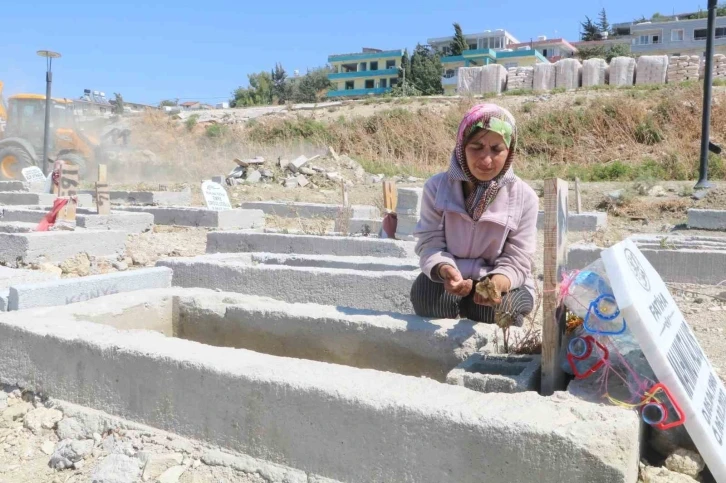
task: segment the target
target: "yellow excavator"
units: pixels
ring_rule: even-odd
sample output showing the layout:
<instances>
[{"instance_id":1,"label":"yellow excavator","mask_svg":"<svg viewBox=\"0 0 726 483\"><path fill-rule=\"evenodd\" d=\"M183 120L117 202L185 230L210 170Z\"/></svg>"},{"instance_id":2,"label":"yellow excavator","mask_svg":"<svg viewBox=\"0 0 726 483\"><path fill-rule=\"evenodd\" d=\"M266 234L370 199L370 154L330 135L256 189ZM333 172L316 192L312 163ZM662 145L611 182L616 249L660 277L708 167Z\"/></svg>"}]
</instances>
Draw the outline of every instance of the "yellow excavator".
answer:
<instances>
[{"instance_id":1,"label":"yellow excavator","mask_svg":"<svg viewBox=\"0 0 726 483\"><path fill-rule=\"evenodd\" d=\"M0 180L22 179L22 169L31 166L37 166L43 170L43 146L46 96L38 94L19 94L8 97L6 106L2 96L3 83L0 81ZM54 161L61 159L69 163L78 165L81 178L86 178L92 168L108 159L106 151L109 139L115 145L120 137L126 145L129 133L127 129L110 128L98 136L87 133L77 127L74 111L74 103L71 99L51 98L50 140L47 161L50 170Z\"/></svg>"}]
</instances>

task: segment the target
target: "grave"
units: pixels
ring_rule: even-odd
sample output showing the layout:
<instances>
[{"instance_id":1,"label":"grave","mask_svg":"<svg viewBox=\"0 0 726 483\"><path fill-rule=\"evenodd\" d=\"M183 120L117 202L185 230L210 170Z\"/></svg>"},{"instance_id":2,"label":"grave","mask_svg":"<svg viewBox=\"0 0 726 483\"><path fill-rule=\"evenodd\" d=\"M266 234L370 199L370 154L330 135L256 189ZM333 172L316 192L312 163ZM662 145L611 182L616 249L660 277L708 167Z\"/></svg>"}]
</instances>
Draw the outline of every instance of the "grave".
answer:
<instances>
[{"instance_id":1,"label":"grave","mask_svg":"<svg viewBox=\"0 0 726 483\"><path fill-rule=\"evenodd\" d=\"M124 293L61 307L32 309L0 315L0 378L66 403L91 405L94 409L219 446L318 475L317 481L445 482L529 481L535 473L539 482L581 482L584 470L591 482L635 481L638 473L639 421L632 411L584 402L562 393L546 399L532 391L516 394L486 394L440 382L447 372L488 343L478 324L462 321L439 321L389 314L371 314L309 304L285 304L275 300L208 290L175 288ZM229 420L247 422L234 426Z\"/></svg>"},{"instance_id":2,"label":"grave","mask_svg":"<svg viewBox=\"0 0 726 483\"><path fill-rule=\"evenodd\" d=\"M683 283L718 284L725 279L723 266L726 266L726 239L721 237L714 237L683 235L635 235L630 238L666 282ZM599 258L603 248L586 243L571 244L568 254L568 270L581 269Z\"/></svg>"},{"instance_id":3,"label":"grave","mask_svg":"<svg viewBox=\"0 0 726 483\"><path fill-rule=\"evenodd\" d=\"M172 206L176 207L185 206L190 206L192 202L191 190L188 189L180 191L135 191L109 190L110 201L112 205L128 205L151 206ZM83 190L79 192L84 194L95 195L95 190Z\"/></svg>"},{"instance_id":4,"label":"grave","mask_svg":"<svg viewBox=\"0 0 726 483\"><path fill-rule=\"evenodd\" d=\"M13 267L35 263L54 262L61 262L80 253L86 253L90 256L116 258L124 253L127 233L123 231L102 231L78 230L76 231L54 231L23 233L0 233L0 264Z\"/></svg>"},{"instance_id":5,"label":"grave","mask_svg":"<svg viewBox=\"0 0 726 483\"><path fill-rule=\"evenodd\" d=\"M693 229L714 230L722 231L726 230L726 210L700 209L688 209L688 219L687 223L689 228Z\"/></svg>"},{"instance_id":6,"label":"grave","mask_svg":"<svg viewBox=\"0 0 726 483\"><path fill-rule=\"evenodd\" d=\"M226 229L244 229L263 228L265 223L264 214L261 210L250 210L234 209L219 211L205 208L189 207L138 206L115 206L116 211L122 211L151 214L154 218L154 225L169 225Z\"/></svg>"},{"instance_id":7,"label":"grave","mask_svg":"<svg viewBox=\"0 0 726 483\"><path fill-rule=\"evenodd\" d=\"M99 215L95 210L79 208L76 212L76 227L91 230L117 230L129 233L142 233L151 230L154 224L154 218L152 214L146 213L135 213L114 211L106 215ZM13 206L11 207L0 207L0 224L4 225L9 222L32 224L33 230L46 214L50 211L50 207L32 206Z\"/></svg>"},{"instance_id":8,"label":"grave","mask_svg":"<svg viewBox=\"0 0 726 483\"><path fill-rule=\"evenodd\" d=\"M267 215L273 215L286 218L317 218L315 217L335 219L339 218L344 209L343 205L338 205L315 203L281 202L269 201L248 201L241 203L241 208L248 209L262 210ZM380 211L375 206L363 205L350 205L350 216L354 218L366 218L368 219L380 217Z\"/></svg>"}]
</instances>

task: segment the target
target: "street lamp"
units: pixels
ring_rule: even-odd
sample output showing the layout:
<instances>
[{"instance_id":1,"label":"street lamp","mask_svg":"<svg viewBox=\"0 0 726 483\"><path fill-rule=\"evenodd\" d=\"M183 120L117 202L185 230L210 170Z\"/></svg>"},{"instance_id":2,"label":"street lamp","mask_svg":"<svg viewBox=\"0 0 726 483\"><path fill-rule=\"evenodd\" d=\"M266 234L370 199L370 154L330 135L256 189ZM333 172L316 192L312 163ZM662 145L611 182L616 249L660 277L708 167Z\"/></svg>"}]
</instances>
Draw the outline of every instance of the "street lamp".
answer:
<instances>
[{"instance_id":1,"label":"street lamp","mask_svg":"<svg viewBox=\"0 0 726 483\"><path fill-rule=\"evenodd\" d=\"M44 131L43 149L42 168L44 174L47 175L48 168L47 165L50 130L51 89L52 79L52 59L61 57L61 53L54 52L47 50L39 50L36 54L47 59L46 86L45 126Z\"/></svg>"},{"instance_id":2,"label":"street lamp","mask_svg":"<svg viewBox=\"0 0 726 483\"><path fill-rule=\"evenodd\" d=\"M703 111L702 116L702 134L700 154L699 179L694 189L706 189L711 187L708 177L708 159L709 151L711 150L718 154L720 150L719 147L710 142L710 120L712 97L713 57L715 30L715 23L717 4L717 0L708 0L707 40L706 49L704 84Z\"/></svg>"}]
</instances>

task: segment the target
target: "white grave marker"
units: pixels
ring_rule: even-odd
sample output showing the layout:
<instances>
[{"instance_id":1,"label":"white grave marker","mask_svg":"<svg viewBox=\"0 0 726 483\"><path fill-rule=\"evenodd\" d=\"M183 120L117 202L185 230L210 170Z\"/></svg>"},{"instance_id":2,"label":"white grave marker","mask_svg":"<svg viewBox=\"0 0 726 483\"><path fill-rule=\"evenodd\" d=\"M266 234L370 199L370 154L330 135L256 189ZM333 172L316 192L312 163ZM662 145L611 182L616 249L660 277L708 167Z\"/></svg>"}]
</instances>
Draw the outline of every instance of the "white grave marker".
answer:
<instances>
[{"instance_id":1,"label":"white grave marker","mask_svg":"<svg viewBox=\"0 0 726 483\"><path fill-rule=\"evenodd\" d=\"M212 210L219 211L230 210L232 207L229 198L225 189L219 184L208 180L203 182L201 188L207 207Z\"/></svg>"},{"instance_id":2,"label":"white grave marker","mask_svg":"<svg viewBox=\"0 0 726 483\"><path fill-rule=\"evenodd\" d=\"M29 167L23 168L21 172L26 181L30 183L46 183L46 178L42 171L39 167L35 166L31 166Z\"/></svg>"},{"instance_id":3,"label":"white grave marker","mask_svg":"<svg viewBox=\"0 0 726 483\"><path fill-rule=\"evenodd\" d=\"M697 341L660 276L631 240L625 240L602 252L602 257L616 300L625 320L660 382L666 385L685 414L685 426L714 477L720 483L726 482L726 390Z\"/></svg>"}]
</instances>

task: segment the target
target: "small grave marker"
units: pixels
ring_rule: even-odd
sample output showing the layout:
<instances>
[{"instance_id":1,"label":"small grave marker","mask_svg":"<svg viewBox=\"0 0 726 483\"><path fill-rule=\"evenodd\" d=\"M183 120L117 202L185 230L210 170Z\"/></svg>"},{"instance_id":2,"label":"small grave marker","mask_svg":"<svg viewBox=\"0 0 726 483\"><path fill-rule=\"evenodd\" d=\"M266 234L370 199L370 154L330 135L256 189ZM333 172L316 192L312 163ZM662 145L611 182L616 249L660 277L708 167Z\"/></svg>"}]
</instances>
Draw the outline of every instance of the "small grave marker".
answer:
<instances>
[{"instance_id":1,"label":"small grave marker","mask_svg":"<svg viewBox=\"0 0 726 483\"><path fill-rule=\"evenodd\" d=\"M632 240L627 239L603 251L601 255L618 305L629 329L640 346L659 382L665 385L685 414L685 427L717 482L726 481L726 389L711 365L662 279Z\"/></svg>"},{"instance_id":2,"label":"small grave marker","mask_svg":"<svg viewBox=\"0 0 726 483\"><path fill-rule=\"evenodd\" d=\"M96 196L97 210L99 215L110 215L110 193L109 186L107 183L107 166L103 164L98 167L98 181L95 186L96 188Z\"/></svg>"},{"instance_id":3,"label":"small grave marker","mask_svg":"<svg viewBox=\"0 0 726 483\"><path fill-rule=\"evenodd\" d=\"M544 180L545 223L544 230L544 260L542 352L542 375L541 394L546 395L551 395L557 390L564 389L564 373L557 362L564 332L566 311L558 296L560 283L567 263L567 229L568 207L568 185L564 180L551 178Z\"/></svg>"},{"instance_id":4,"label":"small grave marker","mask_svg":"<svg viewBox=\"0 0 726 483\"><path fill-rule=\"evenodd\" d=\"M45 183L47 179L46 178L41 169L36 166L32 166L23 168L21 172L26 182L31 183Z\"/></svg>"},{"instance_id":5,"label":"small grave marker","mask_svg":"<svg viewBox=\"0 0 726 483\"><path fill-rule=\"evenodd\" d=\"M233 209L226 191L220 184L210 181L204 181L202 184L202 191L207 207L212 210L219 211L223 211Z\"/></svg>"},{"instance_id":6,"label":"small grave marker","mask_svg":"<svg viewBox=\"0 0 726 483\"><path fill-rule=\"evenodd\" d=\"M60 229L74 230L76 225L77 200L79 180L79 170L78 166L71 164L63 163L61 166L58 196L62 198L68 198L68 202L60 211L56 219L55 228Z\"/></svg>"}]
</instances>

